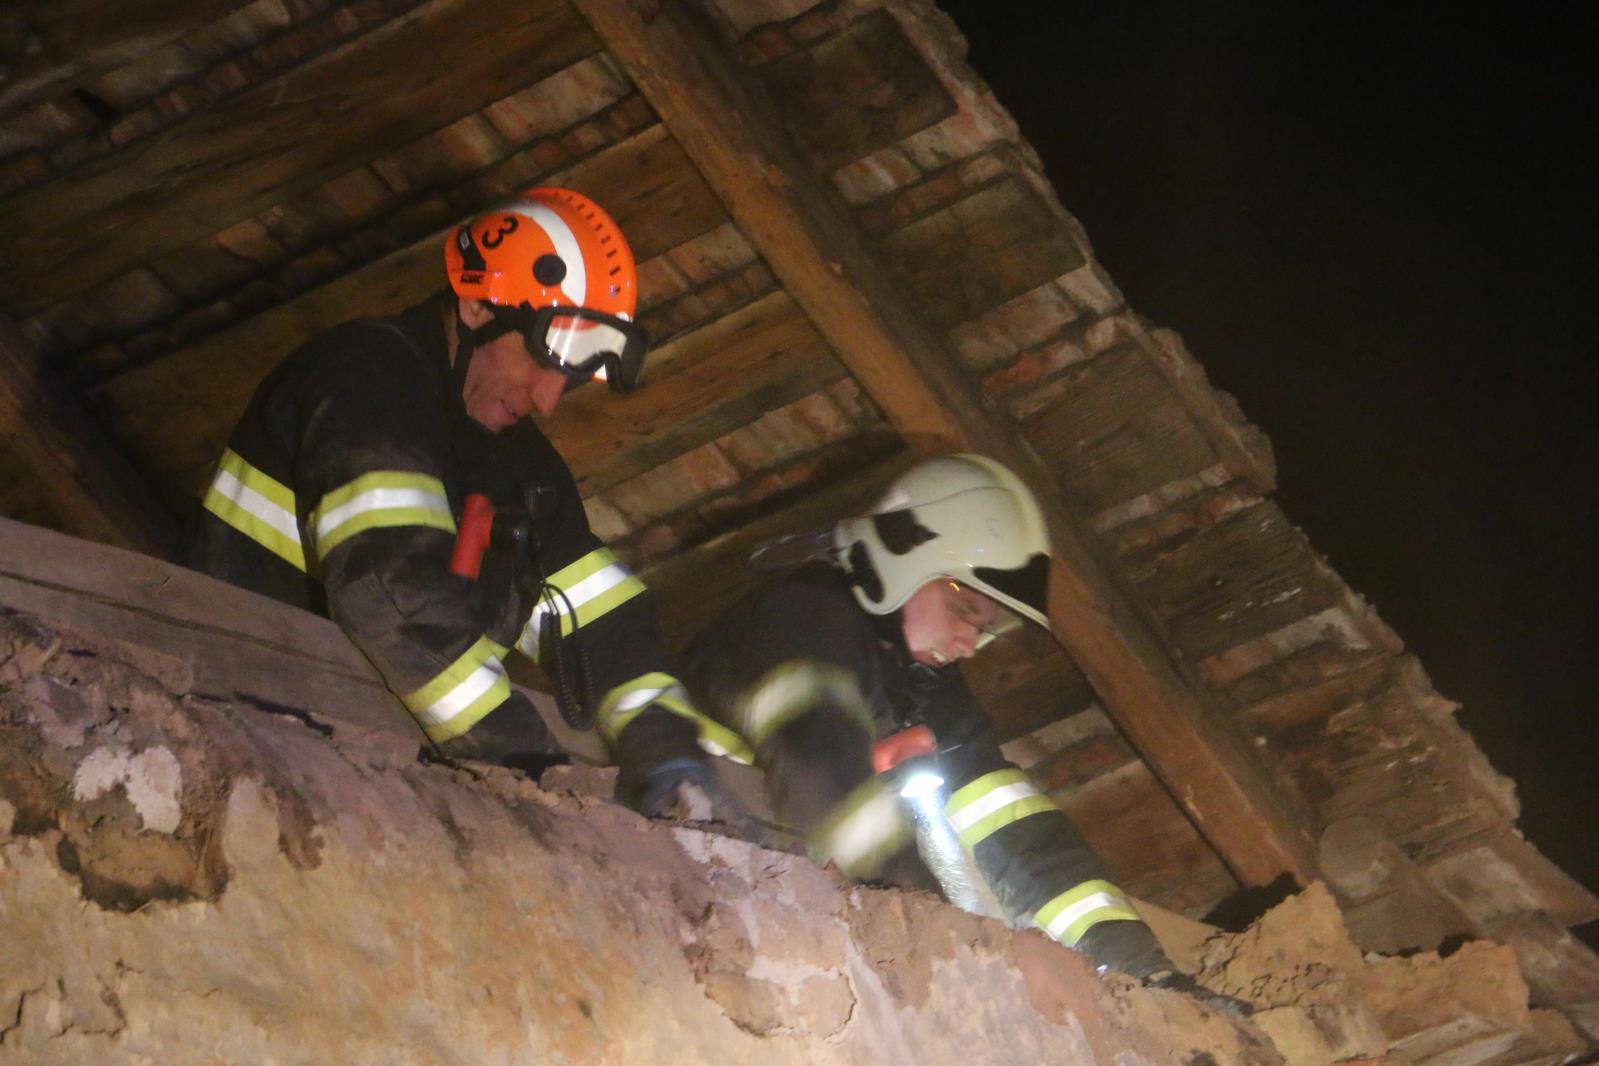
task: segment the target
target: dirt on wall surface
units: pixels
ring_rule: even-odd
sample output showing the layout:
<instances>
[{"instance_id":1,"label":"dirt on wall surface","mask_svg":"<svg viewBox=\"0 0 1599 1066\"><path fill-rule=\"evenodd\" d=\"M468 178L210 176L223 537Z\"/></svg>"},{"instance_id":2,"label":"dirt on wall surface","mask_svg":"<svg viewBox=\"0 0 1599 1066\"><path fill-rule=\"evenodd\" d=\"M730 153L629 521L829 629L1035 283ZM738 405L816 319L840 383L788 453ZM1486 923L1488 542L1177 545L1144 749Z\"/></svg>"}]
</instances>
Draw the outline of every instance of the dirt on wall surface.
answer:
<instances>
[{"instance_id":1,"label":"dirt on wall surface","mask_svg":"<svg viewBox=\"0 0 1599 1066\"><path fill-rule=\"evenodd\" d=\"M300 708L272 713L182 691L182 678L136 648L49 630L27 615L0 613L0 1063L654 1063L1081 1063L1268 1064L1280 1059L1258 1035L1178 994L1100 978L1079 957L1036 935L962 913L928 896L854 888L805 860L688 826L648 822L612 803L495 768L421 761L412 741L326 725Z\"/></svg>"}]
</instances>

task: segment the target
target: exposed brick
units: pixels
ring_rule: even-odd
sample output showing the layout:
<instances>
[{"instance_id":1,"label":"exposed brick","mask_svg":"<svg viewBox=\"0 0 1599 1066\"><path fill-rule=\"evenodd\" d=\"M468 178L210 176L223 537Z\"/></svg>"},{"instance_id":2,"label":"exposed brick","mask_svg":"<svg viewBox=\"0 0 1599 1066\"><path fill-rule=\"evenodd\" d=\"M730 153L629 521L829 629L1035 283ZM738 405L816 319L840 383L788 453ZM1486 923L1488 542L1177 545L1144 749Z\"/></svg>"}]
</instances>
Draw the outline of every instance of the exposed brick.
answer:
<instances>
[{"instance_id":1,"label":"exposed brick","mask_svg":"<svg viewBox=\"0 0 1599 1066\"><path fill-rule=\"evenodd\" d=\"M304 291L318 286L346 272L349 265L333 247L320 247L292 260L282 268L279 275L283 283L294 291Z\"/></svg>"},{"instance_id":2,"label":"exposed brick","mask_svg":"<svg viewBox=\"0 0 1599 1066\"><path fill-rule=\"evenodd\" d=\"M689 284L667 255L659 255L638 265L639 306L642 311L688 292Z\"/></svg>"},{"instance_id":3,"label":"exposed brick","mask_svg":"<svg viewBox=\"0 0 1599 1066\"><path fill-rule=\"evenodd\" d=\"M1333 606L1284 626L1272 632L1202 660L1199 666L1206 679L1216 686L1224 685L1312 645L1330 643L1350 651L1367 652L1373 646L1358 621L1341 606Z\"/></svg>"},{"instance_id":4,"label":"exposed brick","mask_svg":"<svg viewBox=\"0 0 1599 1066\"><path fill-rule=\"evenodd\" d=\"M790 21L787 28L791 38L803 44L813 43L838 32L844 27L850 13L846 5L835 3L820 3Z\"/></svg>"},{"instance_id":5,"label":"exposed brick","mask_svg":"<svg viewBox=\"0 0 1599 1066\"><path fill-rule=\"evenodd\" d=\"M762 415L755 421L717 440L718 447L746 476L800 456L824 443L821 435L797 413L792 404Z\"/></svg>"},{"instance_id":6,"label":"exposed brick","mask_svg":"<svg viewBox=\"0 0 1599 1066\"><path fill-rule=\"evenodd\" d=\"M754 260L755 253L735 224L726 223L706 234L669 251L666 255L691 285L700 285L744 266Z\"/></svg>"},{"instance_id":7,"label":"exposed brick","mask_svg":"<svg viewBox=\"0 0 1599 1066\"><path fill-rule=\"evenodd\" d=\"M220 98L234 94L254 82L261 74L259 66L246 56L233 58L217 64L206 71L202 77L201 82L206 89Z\"/></svg>"},{"instance_id":8,"label":"exposed brick","mask_svg":"<svg viewBox=\"0 0 1599 1066\"><path fill-rule=\"evenodd\" d=\"M393 190L370 168L363 166L347 172L325 183L321 191L338 209L341 213L353 221L358 221L373 218L390 208L396 199Z\"/></svg>"},{"instance_id":9,"label":"exposed brick","mask_svg":"<svg viewBox=\"0 0 1599 1066\"><path fill-rule=\"evenodd\" d=\"M594 56L484 108L484 117L512 145L524 145L598 113L628 94L629 86L616 73L603 56Z\"/></svg>"},{"instance_id":10,"label":"exposed brick","mask_svg":"<svg viewBox=\"0 0 1599 1066\"><path fill-rule=\"evenodd\" d=\"M838 168L832 175L833 182L847 202L857 205L879 198L920 179L922 173L897 146L892 145Z\"/></svg>"},{"instance_id":11,"label":"exposed brick","mask_svg":"<svg viewBox=\"0 0 1599 1066\"><path fill-rule=\"evenodd\" d=\"M590 528L599 539L608 543L622 538L632 530L621 513L601 495L585 498L583 503Z\"/></svg>"},{"instance_id":12,"label":"exposed brick","mask_svg":"<svg viewBox=\"0 0 1599 1066\"><path fill-rule=\"evenodd\" d=\"M432 140L451 165L450 170L456 174L462 174L488 166L508 154L509 149L505 141L482 115L473 114L465 117L439 131Z\"/></svg>"},{"instance_id":13,"label":"exposed brick","mask_svg":"<svg viewBox=\"0 0 1599 1066\"><path fill-rule=\"evenodd\" d=\"M118 146L124 145L149 135L161 127L160 121L152 110L140 110L124 117L112 125L108 131L108 138L111 144Z\"/></svg>"},{"instance_id":14,"label":"exposed brick","mask_svg":"<svg viewBox=\"0 0 1599 1066\"><path fill-rule=\"evenodd\" d=\"M984 376L981 385L983 390L990 395L1003 396L1025 388L1087 358L1081 346L1069 338L1059 338L1023 352L1014 362Z\"/></svg>"},{"instance_id":15,"label":"exposed brick","mask_svg":"<svg viewBox=\"0 0 1599 1066\"><path fill-rule=\"evenodd\" d=\"M758 66L765 62L791 54L798 46L788 33L786 27L774 24L761 27L746 35L737 43L736 52L740 61L749 66Z\"/></svg>"},{"instance_id":16,"label":"exposed brick","mask_svg":"<svg viewBox=\"0 0 1599 1066\"><path fill-rule=\"evenodd\" d=\"M825 391L838 406L841 412L859 428L867 428L882 422L882 415L876 405L861 387L858 381L852 377L846 377L826 387Z\"/></svg>"},{"instance_id":17,"label":"exposed brick","mask_svg":"<svg viewBox=\"0 0 1599 1066\"><path fill-rule=\"evenodd\" d=\"M1137 340L1137 333L1133 321L1126 315L1120 314L1102 318L1089 324L1083 333L1083 345L1090 355L1097 355Z\"/></svg>"},{"instance_id":18,"label":"exposed brick","mask_svg":"<svg viewBox=\"0 0 1599 1066\"><path fill-rule=\"evenodd\" d=\"M856 428L855 423L839 406L829 393L819 392L796 401L791 407L796 417L824 441L833 441L846 436Z\"/></svg>"},{"instance_id":19,"label":"exposed brick","mask_svg":"<svg viewBox=\"0 0 1599 1066\"><path fill-rule=\"evenodd\" d=\"M1091 261L1056 280L1063 292L1079 305L1097 315L1105 316L1121 308L1125 302L1123 295L1113 281L1097 261Z\"/></svg>"},{"instance_id":20,"label":"exposed brick","mask_svg":"<svg viewBox=\"0 0 1599 1066\"><path fill-rule=\"evenodd\" d=\"M963 109L934 126L912 135L900 143L914 163L926 171L937 171L950 163L976 155L1001 139L1005 133L990 120L967 109Z\"/></svg>"}]
</instances>

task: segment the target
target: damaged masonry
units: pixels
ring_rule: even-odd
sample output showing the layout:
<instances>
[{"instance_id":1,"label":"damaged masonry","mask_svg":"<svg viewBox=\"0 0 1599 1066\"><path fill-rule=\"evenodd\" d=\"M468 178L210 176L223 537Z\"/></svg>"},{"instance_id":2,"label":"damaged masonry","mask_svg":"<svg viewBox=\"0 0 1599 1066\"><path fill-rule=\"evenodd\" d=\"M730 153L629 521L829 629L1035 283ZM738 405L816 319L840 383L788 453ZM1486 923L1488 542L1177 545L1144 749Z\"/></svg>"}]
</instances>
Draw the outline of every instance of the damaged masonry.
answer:
<instances>
[{"instance_id":1,"label":"damaged masonry","mask_svg":"<svg viewBox=\"0 0 1599 1066\"><path fill-rule=\"evenodd\" d=\"M1599 916L1599 901L1519 836L1514 786L1492 769L1396 635L1339 579L1275 503L1272 450L1181 342L1127 305L938 8L926 0L531 0L510 13L480 0L127 0L109 20L88 0L0 13L0 957L0 1062L1022 1062L1535 1064L1585 1058L1599 1041L1599 958L1568 931ZM308 338L357 315L396 313L439 288L441 236L454 221L533 184L579 188L614 213L638 259L638 320L653 336L645 387L625 397L581 387L544 428L573 472L591 527L656 594L667 640L681 643L750 587L752 546L857 513L920 456L964 449L1002 459L1038 492L1054 551L1051 628L1007 630L966 667L1004 753L1083 829L1183 971L1255 1009L1241 1021L1186 995L1095 972L1078 953L921 893L855 885L804 858L700 824L645 820L612 800L602 744L566 734L580 761L542 776L430 756L404 709L333 623L163 562L260 378ZM1289 885L1228 931L1197 921L1220 905Z\"/></svg>"}]
</instances>

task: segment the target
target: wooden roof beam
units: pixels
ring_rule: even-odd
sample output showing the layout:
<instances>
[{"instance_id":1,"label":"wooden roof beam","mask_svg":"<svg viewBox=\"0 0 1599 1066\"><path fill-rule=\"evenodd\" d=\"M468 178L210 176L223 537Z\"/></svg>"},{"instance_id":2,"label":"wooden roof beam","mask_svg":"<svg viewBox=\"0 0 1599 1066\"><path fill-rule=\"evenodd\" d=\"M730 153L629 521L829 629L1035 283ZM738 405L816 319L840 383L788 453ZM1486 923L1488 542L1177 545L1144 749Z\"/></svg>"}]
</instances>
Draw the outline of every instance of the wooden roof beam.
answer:
<instances>
[{"instance_id":1,"label":"wooden roof beam","mask_svg":"<svg viewBox=\"0 0 1599 1066\"><path fill-rule=\"evenodd\" d=\"M64 532L108 544L164 557L176 546L176 523L143 486L143 480L66 387L52 375L10 319L0 315L0 441L0 445L27 474L28 482L56 515Z\"/></svg>"},{"instance_id":2,"label":"wooden roof beam","mask_svg":"<svg viewBox=\"0 0 1599 1066\"><path fill-rule=\"evenodd\" d=\"M1305 882L1315 869L1309 831L1296 806L1243 746L1217 722L1197 690L1181 675L1135 610L1094 560L1054 480L1010 424L987 405L945 346L888 280L889 272L868 250L832 188L814 174L787 135L772 104L730 56L703 13L680 1L576 0L577 5L721 197L745 234L912 448L923 453L960 448L989 454L1007 463L1034 486L1046 511L1056 554L1051 586L1051 625L1133 743L1243 883L1263 885L1286 871Z\"/></svg>"}]
</instances>

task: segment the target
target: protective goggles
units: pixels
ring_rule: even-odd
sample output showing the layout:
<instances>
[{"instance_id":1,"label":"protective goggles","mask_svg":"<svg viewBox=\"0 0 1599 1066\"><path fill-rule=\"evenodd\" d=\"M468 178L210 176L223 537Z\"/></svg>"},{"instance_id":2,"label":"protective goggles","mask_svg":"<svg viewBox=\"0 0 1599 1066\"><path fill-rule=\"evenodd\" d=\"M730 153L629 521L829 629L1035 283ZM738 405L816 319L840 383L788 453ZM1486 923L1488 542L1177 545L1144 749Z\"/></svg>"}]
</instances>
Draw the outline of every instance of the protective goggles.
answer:
<instances>
[{"instance_id":1,"label":"protective goggles","mask_svg":"<svg viewBox=\"0 0 1599 1066\"><path fill-rule=\"evenodd\" d=\"M593 379L604 381L616 392L627 393L638 387L649 342L647 334L637 323L588 308L565 306L548 306L535 311L519 313L517 325L529 351L541 364L572 379L568 387Z\"/></svg>"}]
</instances>

